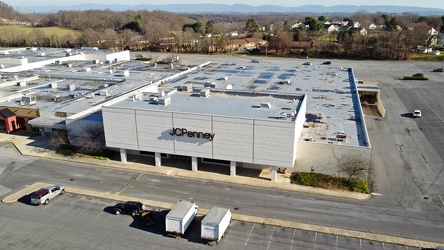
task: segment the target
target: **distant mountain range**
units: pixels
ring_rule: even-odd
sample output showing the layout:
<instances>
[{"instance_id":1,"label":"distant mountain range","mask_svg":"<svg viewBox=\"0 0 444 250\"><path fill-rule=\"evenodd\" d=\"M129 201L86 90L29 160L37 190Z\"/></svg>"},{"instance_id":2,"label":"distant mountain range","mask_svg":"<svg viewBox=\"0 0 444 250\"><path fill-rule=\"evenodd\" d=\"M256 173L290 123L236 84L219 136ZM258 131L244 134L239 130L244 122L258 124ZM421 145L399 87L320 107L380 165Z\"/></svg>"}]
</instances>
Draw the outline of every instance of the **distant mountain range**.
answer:
<instances>
[{"instance_id":1,"label":"distant mountain range","mask_svg":"<svg viewBox=\"0 0 444 250\"><path fill-rule=\"evenodd\" d=\"M275 5L265 5L255 6L240 4L231 5L221 4L173 4L159 5L145 4L129 6L131 5L88 4L78 4L80 5L62 6L39 6L17 7L18 11L25 13L51 13L63 10L103 10L108 9L113 11L140 10L149 10L147 11L159 10L177 13L274 13L354 13L360 11L365 11L371 13L379 12L390 13L414 13L424 15L444 15L444 9L435 8L415 7L401 6L385 5L381 6L363 5L359 6L355 5L338 5L328 7L320 5L305 5L297 7L286 7Z\"/></svg>"}]
</instances>

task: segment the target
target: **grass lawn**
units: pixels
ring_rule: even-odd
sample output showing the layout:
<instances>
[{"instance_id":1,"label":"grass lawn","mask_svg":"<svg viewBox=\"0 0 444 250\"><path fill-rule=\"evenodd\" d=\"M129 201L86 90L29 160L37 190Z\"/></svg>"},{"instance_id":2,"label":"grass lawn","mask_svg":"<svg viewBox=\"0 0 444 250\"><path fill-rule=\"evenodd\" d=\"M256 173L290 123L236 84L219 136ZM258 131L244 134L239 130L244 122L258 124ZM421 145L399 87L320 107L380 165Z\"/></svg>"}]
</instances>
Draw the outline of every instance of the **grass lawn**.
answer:
<instances>
[{"instance_id":1,"label":"grass lawn","mask_svg":"<svg viewBox=\"0 0 444 250\"><path fill-rule=\"evenodd\" d=\"M4 35L10 34L14 34L16 37L20 35L30 36L31 35L35 33L33 32L43 33L45 37L50 37L54 35L61 37L68 35L72 36L74 38L78 38L81 34L81 32L64 28L58 27L36 27L17 25L8 25L6 26L0 26L0 33Z\"/></svg>"}]
</instances>

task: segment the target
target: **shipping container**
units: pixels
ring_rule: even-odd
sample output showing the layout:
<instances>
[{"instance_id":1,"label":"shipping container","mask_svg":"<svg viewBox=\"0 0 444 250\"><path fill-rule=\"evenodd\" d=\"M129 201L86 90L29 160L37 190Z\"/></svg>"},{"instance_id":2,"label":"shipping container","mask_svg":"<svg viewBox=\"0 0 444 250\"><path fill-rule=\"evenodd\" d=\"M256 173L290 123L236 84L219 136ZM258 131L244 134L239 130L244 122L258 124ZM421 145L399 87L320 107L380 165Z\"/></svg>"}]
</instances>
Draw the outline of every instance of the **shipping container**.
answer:
<instances>
[{"instance_id":1,"label":"shipping container","mask_svg":"<svg viewBox=\"0 0 444 250\"><path fill-rule=\"evenodd\" d=\"M180 200L176 204L170 211L166 216L166 232L170 234L177 235L183 235L188 227L191 223L196 215L198 210L198 206L193 202Z\"/></svg>"},{"instance_id":2,"label":"shipping container","mask_svg":"<svg viewBox=\"0 0 444 250\"><path fill-rule=\"evenodd\" d=\"M213 207L201 222L201 239L213 241L219 241L223 236L231 221L232 215L230 209L221 208Z\"/></svg>"}]
</instances>

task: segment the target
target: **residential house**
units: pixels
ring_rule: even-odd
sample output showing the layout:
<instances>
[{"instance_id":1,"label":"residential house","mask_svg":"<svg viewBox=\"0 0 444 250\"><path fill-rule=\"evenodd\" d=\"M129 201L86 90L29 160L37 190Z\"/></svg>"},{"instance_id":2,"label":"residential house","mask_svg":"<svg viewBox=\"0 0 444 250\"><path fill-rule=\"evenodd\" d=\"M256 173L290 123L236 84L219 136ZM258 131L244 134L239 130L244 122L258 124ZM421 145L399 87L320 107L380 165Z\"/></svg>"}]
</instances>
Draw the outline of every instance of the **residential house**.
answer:
<instances>
[{"instance_id":1,"label":"residential house","mask_svg":"<svg viewBox=\"0 0 444 250\"><path fill-rule=\"evenodd\" d=\"M239 36L239 35L238 31L231 31L226 34L226 35L230 37L232 37Z\"/></svg>"},{"instance_id":2,"label":"residential house","mask_svg":"<svg viewBox=\"0 0 444 250\"><path fill-rule=\"evenodd\" d=\"M253 49L258 48L258 47L267 43L267 41L262 39L252 38L244 38L240 39L231 39L230 38L229 43L226 48L228 50L234 50Z\"/></svg>"},{"instance_id":3,"label":"residential house","mask_svg":"<svg viewBox=\"0 0 444 250\"><path fill-rule=\"evenodd\" d=\"M304 24L301 22L297 22L295 23L291 26L292 31L293 30L298 29L300 27L302 27L300 26Z\"/></svg>"},{"instance_id":4,"label":"residential house","mask_svg":"<svg viewBox=\"0 0 444 250\"><path fill-rule=\"evenodd\" d=\"M329 34L333 33L334 34L338 33L339 28L341 28L337 25L330 25L327 29L327 33Z\"/></svg>"},{"instance_id":5,"label":"residential house","mask_svg":"<svg viewBox=\"0 0 444 250\"><path fill-rule=\"evenodd\" d=\"M345 32L359 32L362 36L366 36L368 32L367 31L365 28L356 28L352 26L343 26L338 29L338 33Z\"/></svg>"},{"instance_id":6,"label":"residential house","mask_svg":"<svg viewBox=\"0 0 444 250\"><path fill-rule=\"evenodd\" d=\"M369 30L382 30L386 28L386 27L387 26L383 25L370 24L369 26Z\"/></svg>"}]
</instances>

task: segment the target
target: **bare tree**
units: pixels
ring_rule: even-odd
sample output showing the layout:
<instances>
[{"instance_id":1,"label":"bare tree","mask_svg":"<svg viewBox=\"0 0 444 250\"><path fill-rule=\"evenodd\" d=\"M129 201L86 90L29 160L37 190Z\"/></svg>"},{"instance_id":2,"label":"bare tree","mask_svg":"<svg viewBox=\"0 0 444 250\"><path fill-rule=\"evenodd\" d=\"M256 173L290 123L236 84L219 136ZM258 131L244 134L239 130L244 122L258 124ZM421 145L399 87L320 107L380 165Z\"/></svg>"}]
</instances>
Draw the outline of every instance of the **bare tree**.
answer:
<instances>
[{"instance_id":1,"label":"bare tree","mask_svg":"<svg viewBox=\"0 0 444 250\"><path fill-rule=\"evenodd\" d=\"M358 178L363 178L365 179L369 172L370 168L370 163L368 159L366 159L359 155L350 155L346 154L339 157L335 155L337 162L338 173L345 175L350 181L353 177Z\"/></svg>"},{"instance_id":2,"label":"bare tree","mask_svg":"<svg viewBox=\"0 0 444 250\"><path fill-rule=\"evenodd\" d=\"M65 148L71 146L70 142L69 141L68 134L66 130L54 130L50 138L50 143L54 149L58 149Z\"/></svg>"},{"instance_id":3,"label":"bare tree","mask_svg":"<svg viewBox=\"0 0 444 250\"><path fill-rule=\"evenodd\" d=\"M79 134L77 138L77 142L80 143L78 150L81 153L92 155L97 153L101 151L105 146L105 136L103 127L97 124L91 124L82 127L82 132L84 133Z\"/></svg>"}]
</instances>

